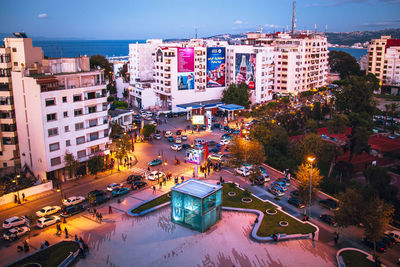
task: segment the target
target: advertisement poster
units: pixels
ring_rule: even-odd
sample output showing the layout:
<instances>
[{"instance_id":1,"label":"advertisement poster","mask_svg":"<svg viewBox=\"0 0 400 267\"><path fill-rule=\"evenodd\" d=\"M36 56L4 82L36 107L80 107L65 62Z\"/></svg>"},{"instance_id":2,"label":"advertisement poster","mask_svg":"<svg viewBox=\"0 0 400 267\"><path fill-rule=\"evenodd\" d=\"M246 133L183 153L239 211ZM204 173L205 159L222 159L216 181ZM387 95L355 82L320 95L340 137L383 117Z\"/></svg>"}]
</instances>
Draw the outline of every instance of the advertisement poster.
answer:
<instances>
[{"instance_id":1,"label":"advertisement poster","mask_svg":"<svg viewBox=\"0 0 400 267\"><path fill-rule=\"evenodd\" d=\"M189 72L191 73L182 73L177 75L178 89L179 90L190 90L194 89L194 72Z\"/></svg>"},{"instance_id":2,"label":"advertisement poster","mask_svg":"<svg viewBox=\"0 0 400 267\"><path fill-rule=\"evenodd\" d=\"M178 48L178 56L177 58L178 72L194 72L194 48Z\"/></svg>"},{"instance_id":3,"label":"advertisement poster","mask_svg":"<svg viewBox=\"0 0 400 267\"><path fill-rule=\"evenodd\" d=\"M245 83L249 86L250 90L255 88L256 76L255 78L256 72L256 54L242 53L238 53L236 54L235 63L235 83L239 84L241 83Z\"/></svg>"},{"instance_id":4,"label":"advertisement poster","mask_svg":"<svg viewBox=\"0 0 400 267\"><path fill-rule=\"evenodd\" d=\"M211 47L207 49L207 88L218 87L226 86L225 85L225 48L221 47Z\"/></svg>"},{"instance_id":5,"label":"advertisement poster","mask_svg":"<svg viewBox=\"0 0 400 267\"><path fill-rule=\"evenodd\" d=\"M192 124L195 125L203 125L204 123L204 115L193 115L192 118Z\"/></svg>"},{"instance_id":6,"label":"advertisement poster","mask_svg":"<svg viewBox=\"0 0 400 267\"><path fill-rule=\"evenodd\" d=\"M186 155L186 159L188 163L196 164L199 165L201 164L202 154L200 150L196 150L194 149L192 150L187 150Z\"/></svg>"}]
</instances>

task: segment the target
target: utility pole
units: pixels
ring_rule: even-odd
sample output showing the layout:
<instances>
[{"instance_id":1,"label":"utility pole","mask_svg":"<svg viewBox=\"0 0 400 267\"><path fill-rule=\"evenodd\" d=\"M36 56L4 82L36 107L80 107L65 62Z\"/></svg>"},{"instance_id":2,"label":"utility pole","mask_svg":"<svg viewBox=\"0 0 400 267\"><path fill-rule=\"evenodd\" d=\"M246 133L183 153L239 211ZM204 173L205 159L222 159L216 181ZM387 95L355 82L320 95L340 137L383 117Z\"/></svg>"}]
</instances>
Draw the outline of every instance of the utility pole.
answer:
<instances>
[{"instance_id":1,"label":"utility pole","mask_svg":"<svg viewBox=\"0 0 400 267\"><path fill-rule=\"evenodd\" d=\"M195 29L195 39L197 39L198 38L197 29L196 27Z\"/></svg>"},{"instance_id":2,"label":"utility pole","mask_svg":"<svg viewBox=\"0 0 400 267\"><path fill-rule=\"evenodd\" d=\"M293 35L296 25L296 18L295 20L296 12L296 1L293 1L293 5L292 20L292 25L291 32Z\"/></svg>"}]
</instances>

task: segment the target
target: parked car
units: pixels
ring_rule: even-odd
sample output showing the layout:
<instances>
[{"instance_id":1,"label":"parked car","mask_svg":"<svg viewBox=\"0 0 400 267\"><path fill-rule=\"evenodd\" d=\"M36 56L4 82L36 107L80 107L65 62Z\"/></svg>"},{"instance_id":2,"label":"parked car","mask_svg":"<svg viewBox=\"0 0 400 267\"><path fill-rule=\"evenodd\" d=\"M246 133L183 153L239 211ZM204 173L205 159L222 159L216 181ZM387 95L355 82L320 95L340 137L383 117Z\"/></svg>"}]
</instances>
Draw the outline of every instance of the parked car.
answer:
<instances>
[{"instance_id":1,"label":"parked car","mask_svg":"<svg viewBox=\"0 0 400 267\"><path fill-rule=\"evenodd\" d=\"M379 241L377 241L376 244L376 248L375 248L377 252L381 252L382 253L386 251L387 246L383 242ZM374 242L366 238L363 238L362 241L362 243L366 245L368 247L372 249L374 249Z\"/></svg>"},{"instance_id":2,"label":"parked car","mask_svg":"<svg viewBox=\"0 0 400 267\"><path fill-rule=\"evenodd\" d=\"M222 127L222 125L218 123L213 124L213 127L216 128L221 129Z\"/></svg>"},{"instance_id":3,"label":"parked car","mask_svg":"<svg viewBox=\"0 0 400 267\"><path fill-rule=\"evenodd\" d=\"M175 151L179 151L182 150L182 145L180 144L173 144L171 147L171 149Z\"/></svg>"},{"instance_id":4,"label":"parked car","mask_svg":"<svg viewBox=\"0 0 400 267\"><path fill-rule=\"evenodd\" d=\"M192 147L188 144L183 144L182 147L184 149L189 149Z\"/></svg>"},{"instance_id":5,"label":"parked car","mask_svg":"<svg viewBox=\"0 0 400 267\"><path fill-rule=\"evenodd\" d=\"M217 143L215 141L211 140L209 141L207 141L207 145L208 147L215 146Z\"/></svg>"},{"instance_id":6,"label":"parked car","mask_svg":"<svg viewBox=\"0 0 400 267\"><path fill-rule=\"evenodd\" d=\"M169 136L168 138L168 142L174 142L174 140L173 136Z\"/></svg>"},{"instance_id":7,"label":"parked car","mask_svg":"<svg viewBox=\"0 0 400 267\"><path fill-rule=\"evenodd\" d=\"M319 205L325 208L332 210L337 210L338 206L337 208L337 202L335 200L331 199L327 199L319 201Z\"/></svg>"},{"instance_id":8,"label":"parked car","mask_svg":"<svg viewBox=\"0 0 400 267\"><path fill-rule=\"evenodd\" d=\"M36 214L38 217L42 217L50 215L56 213L61 210L61 207L57 206L48 206L44 207L40 210L36 212Z\"/></svg>"},{"instance_id":9,"label":"parked car","mask_svg":"<svg viewBox=\"0 0 400 267\"><path fill-rule=\"evenodd\" d=\"M73 196L71 197L70 197L62 201L62 202L64 206L75 205L83 202L84 200L85 202L85 197L81 196Z\"/></svg>"},{"instance_id":10,"label":"parked car","mask_svg":"<svg viewBox=\"0 0 400 267\"><path fill-rule=\"evenodd\" d=\"M56 223L61 221L60 217L56 216L52 216L50 217L45 217L38 219L36 227L37 226L39 228L43 228L51 225L56 224Z\"/></svg>"},{"instance_id":11,"label":"parked car","mask_svg":"<svg viewBox=\"0 0 400 267\"><path fill-rule=\"evenodd\" d=\"M161 135L159 134L154 134L154 139L160 140L161 139Z\"/></svg>"},{"instance_id":12,"label":"parked car","mask_svg":"<svg viewBox=\"0 0 400 267\"><path fill-rule=\"evenodd\" d=\"M302 209L300 208L304 208L304 203L302 203L302 201L298 198L297 198L292 197L288 199L288 203L296 207Z\"/></svg>"},{"instance_id":13,"label":"parked car","mask_svg":"<svg viewBox=\"0 0 400 267\"><path fill-rule=\"evenodd\" d=\"M85 206L82 204L76 204L78 205L73 205L65 207L61 210L61 212L60 216L63 217L69 217L78 213L85 211ZM89 200L90 202L90 197ZM98 204L97 202L96 204Z\"/></svg>"},{"instance_id":14,"label":"parked car","mask_svg":"<svg viewBox=\"0 0 400 267\"><path fill-rule=\"evenodd\" d=\"M138 181L143 180L143 176L141 175L130 175L127 179L127 183L130 184L136 181Z\"/></svg>"},{"instance_id":15,"label":"parked car","mask_svg":"<svg viewBox=\"0 0 400 267\"><path fill-rule=\"evenodd\" d=\"M176 135L179 136L182 134L182 130L180 129L176 131Z\"/></svg>"},{"instance_id":16,"label":"parked car","mask_svg":"<svg viewBox=\"0 0 400 267\"><path fill-rule=\"evenodd\" d=\"M150 166L156 166L161 164L162 162L162 160L160 159L155 159L147 164Z\"/></svg>"},{"instance_id":17,"label":"parked car","mask_svg":"<svg viewBox=\"0 0 400 267\"><path fill-rule=\"evenodd\" d=\"M142 181L135 181L133 184L132 189L134 190L139 189L146 186L147 184L146 182Z\"/></svg>"},{"instance_id":18,"label":"parked car","mask_svg":"<svg viewBox=\"0 0 400 267\"><path fill-rule=\"evenodd\" d=\"M400 241L400 231L393 230L391 231L385 231L385 234L391 236L398 244Z\"/></svg>"},{"instance_id":19,"label":"parked car","mask_svg":"<svg viewBox=\"0 0 400 267\"><path fill-rule=\"evenodd\" d=\"M26 226L18 226L20 227L16 227L9 229L5 234L4 232L3 236L5 240L13 241L24 235L30 231L30 228Z\"/></svg>"},{"instance_id":20,"label":"parked car","mask_svg":"<svg viewBox=\"0 0 400 267\"><path fill-rule=\"evenodd\" d=\"M181 137L177 136L175 140L176 145L177 144L181 144L182 142L182 141Z\"/></svg>"},{"instance_id":21,"label":"parked car","mask_svg":"<svg viewBox=\"0 0 400 267\"><path fill-rule=\"evenodd\" d=\"M168 138L168 137L172 136L172 135L171 131L166 131L164 135L164 137Z\"/></svg>"},{"instance_id":22,"label":"parked car","mask_svg":"<svg viewBox=\"0 0 400 267\"><path fill-rule=\"evenodd\" d=\"M226 139L230 140L232 137L230 134L226 133L222 135L221 138L222 139Z\"/></svg>"},{"instance_id":23,"label":"parked car","mask_svg":"<svg viewBox=\"0 0 400 267\"><path fill-rule=\"evenodd\" d=\"M335 226L336 225L336 221L335 221L334 217L328 214L321 214L320 216L320 220L328 224L329 225Z\"/></svg>"},{"instance_id":24,"label":"parked car","mask_svg":"<svg viewBox=\"0 0 400 267\"><path fill-rule=\"evenodd\" d=\"M13 216L13 217L6 219L3 223L2 227L6 229L8 229L17 226L23 225L29 222L27 218L24 216Z\"/></svg>"},{"instance_id":25,"label":"parked car","mask_svg":"<svg viewBox=\"0 0 400 267\"><path fill-rule=\"evenodd\" d=\"M194 142L195 146L197 144L204 145L206 141L203 139L195 139Z\"/></svg>"},{"instance_id":26,"label":"parked car","mask_svg":"<svg viewBox=\"0 0 400 267\"><path fill-rule=\"evenodd\" d=\"M182 140L185 141L187 140L187 135L181 135Z\"/></svg>"},{"instance_id":27,"label":"parked car","mask_svg":"<svg viewBox=\"0 0 400 267\"><path fill-rule=\"evenodd\" d=\"M264 185L264 184L266 181L265 177L262 175L259 176L254 179L254 184L259 185Z\"/></svg>"},{"instance_id":28,"label":"parked car","mask_svg":"<svg viewBox=\"0 0 400 267\"><path fill-rule=\"evenodd\" d=\"M224 126L223 129L225 131L230 131L231 130L229 126Z\"/></svg>"},{"instance_id":29,"label":"parked car","mask_svg":"<svg viewBox=\"0 0 400 267\"><path fill-rule=\"evenodd\" d=\"M388 235L384 235L382 239L382 242L386 244L388 248L389 247L392 247L396 242L394 238Z\"/></svg>"},{"instance_id":30,"label":"parked car","mask_svg":"<svg viewBox=\"0 0 400 267\"><path fill-rule=\"evenodd\" d=\"M220 152L220 149L218 148L213 148L208 151L211 153L212 153L216 154Z\"/></svg>"},{"instance_id":31,"label":"parked car","mask_svg":"<svg viewBox=\"0 0 400 267\"><path fill-rule=\"evenodd\" d=\"M268 191L272 193L273 195L281 197L281 196L285 196L283 195L285 194L283 190L277 187L271 186L268 189Z\"/></svg>"},{"instance_id":32,"label":"parked car","mask_svg":"<svg viewBox=\"0 0 400 267\"><path fill-rule=\"evenodd\" d=\"M221 161L223 156L223 155L219 153L220 154L218 154L213 153L208 156L208 157L210 160Z\"/></svg>"},{"instance_id":33,"label":"parked car","mask_svg":"<svg viewBox=\"0 0 400 267\"><path fill-rule=\"evenodd\" d=\"M277 181L276 181L271 184L274 186L276 186L282 188L285 192L287 189L287 187L285 183Z\"/></svg>"},{"instance_id":34,"label":"parked car","mask_svg":"<svg viewBox=\"0 0 400 267\"><path fill-rule=\"evenodd\" d=\"M129 192L129 188L125 187L120 187L122 188L117 188L112 191L112 196L115 197L123 195L128 193Z\"/></svg>"},{"instance_id":35,"label":"parked car","mask_svg":"<svg viewBox=\"0 0 400 267\"><path fill-rule=\"evenodd\" d=\"M154 180L152 181L159 179L161 179L165 177L165 174L162 172L158 171L154 171L150 173L147 178L149 180Z\"/></svg>"},{"instance_id":36,"label":"parked car","mask_svg":"<svg viewBox=\"0 0 400 267\"><path fill-rule=\"evenodd\" d=\"M276 181L281 182L282 182L287 186L291 185L290 184L290 180L289 180L285 178L280 178Z\"/></svg>"},{"instance_id":37,"label":"parked car","mask_svg":"<svg viewBox=\"0 0 400 267\"><path fill-rule=\"evenodd\" d=\"M230 140L224 139L223 138L220 142L221 145L226 145L230 144Z\"/></svg>"},{"instance_id":38,"label":"parked car","mask_svg":"<svg viewBox=\"0 0 400 267\"><path fill-rule=\"evenodd\" d=\"M248 168L244 167L239 167L241 168L236 168L235 170L235 174L236 174L246 177L250 175L250 170Z\"/></svg>"},{"instance_id":39,"label":"parked car","mask_svg":"<svg viewBox=\"0 0 400 267\"><path fill-rule=\"evenodd\" d=\"M110 192L114 190L115 189L120 188L124 185L121 183L112 183L107 186L107 191L111 191Z\"/></svg>"},{"instance_id":40,"label":"parked car","mask_svg":"<svg viewBox=\"0 0 400 267\"><path fill-rule=\"evenodd\" d=\"M298 190L294 190L290 192L290 196L293 197L298 197L299 195L299 191Z\"/></svg>"}]
</instances>

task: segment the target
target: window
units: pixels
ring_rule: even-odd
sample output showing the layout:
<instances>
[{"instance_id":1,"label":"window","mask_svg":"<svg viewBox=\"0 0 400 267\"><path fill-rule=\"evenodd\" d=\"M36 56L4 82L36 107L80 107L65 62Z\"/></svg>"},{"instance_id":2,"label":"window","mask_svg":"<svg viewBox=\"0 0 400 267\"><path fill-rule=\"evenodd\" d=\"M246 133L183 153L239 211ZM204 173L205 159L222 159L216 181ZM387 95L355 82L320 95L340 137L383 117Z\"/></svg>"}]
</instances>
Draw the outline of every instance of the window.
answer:
<instances>
[{"instance_id":1,"label":"window","mask_svg":"<svg viewBox=\"0 0 400 267\"><path fill-rule=\"evenodd\" d=\"M68 112L66 111L63 112L64 118L68 117Z\"/></svg>"},{"instance_id":2,"label":"window","mask_svg":"<svg viewBox=\"0 0 400 267\"><path fill-rule=\"evenodd\" d=\"M107 137L108 135L108 131L110 130L106 129L104 131L104 137Z\"/></svg>"},{"instance_id":3,"label":"window","mask_svg":"<svg viewBox=\"0 0 400 267\"><path fill-rule=\"evenodd\" d=\"M85 142L85 137L83 136L81 137L76 138L76 143L77 145L82 144Z\"/></svg>"},{"instance_id":4,"label":"window","mask_svg":"<svg viewBox=\"0 0 400 267\"><path fill-rule=\"evenodd\" d=\"M48 129L48 135L49 137L58 135L58 128L51 128L53 129Z\"/></svg>"},{"instance_id":5,"label":"window","mask_svg":"<svg viewBox=\"0 0 400 267\"><path fill-rule=\"evenodd\" d=\"M3 164L4 169L5 168L7 167L7 163L5 161Z\"/></svg>"},{"instance_id":6,"label":"window","mask_svg":"<svg viewBox=\"0 0 400 267\"><path fill-rule=\"evenodd\" d=\"M48 106L52 106L56 104L55 99L56 98L49 98L51 99L46 99L45 101L45 105Z\"/></svg>"},{"instance_id":7,"label":"window","mask_svg":"<svg viewBox=\"0 0 400 267\"><path fill-rule=\"evenodd\" d=\"M55 151L60 149L59 143L58 142L56 143L50 144L49 147L50 152Z\"/></svg>"},{"instance_id":8,"label":"window","mask_svg":"<svg viewBox=\"0 0 400 267\"><path fill-rule=\"evenodd\" d=\"M86 156L86 150L82 150L77 152L77 156L78 158L82 158Z\"/></svg>"},{"instance_id":9,"label":"window","mask_svg":"<svg viewBox=\"0 0 400 267\"><path fill-rule=\"evenodd\" d=\"M16 48L12 48L13 53L14 52L17 52L17 49Z\"/></svg>"},{"instance_id":10,"label":"window","mask_svg":"<svg viewBox=\"0 0 400 267\"><path fill-rule=\"evenodd\" d=\"M89 127L93 127L97 126L97 119L91 119L93 120L89 120Z\"/></svg>"},{"instance_id":11,"label":"window","mask_svg":"<svg viewBox=\"0 0 400 267\"><path fill-rule=\"evenodd\" d=\"M89 99L95 99L96 98L95 93L96 92L91 92L87 94L87 99L91 100Z\"/></svg>"},{"instance_id":12,"label":"window","mask_svg":"<svg viewBox=\"0 0 400 267\"><path fill-rule=\"evenodd\" d=\"M13 62L14 66L18 66L18 62Z\"/></svg>"},{"instance_id":13,"label":"window","mask_svg":"<svg viewBox=\"0 0 400 267\"><path fill-rule=\"evenodd\" d=\"M66 140L66 145L67 147L71 146L70 140Z\"/></svg>"},{"instance_id":14,"label":"window","mask_svg":"<svg viewBox=\"0 0 400 267\"><path fill-rule=\"evenodd\" d=\"M68 125L64 127L65 132L69 132L70 130L69 131L69 126Z\"/></svg>"},{"instance_id":15,"label":"window","mask_svg":"<svg viewBox=\"0 0 400 267\"><path fill-rule=\"evenodd\" d=\"M83 129L84 129L84 123L82 122L80 123L76 123L75 126L75 130L77 131Z\"/></svg>"},{"instance_id":16,"label":"window","mask_svg":"<svg viewBox=\"0 0 400 267\"><path fill-rule=\"evenodd\" d=\"M61 164L61 157L55 157L57 158L52 158L51 161L51 166L55 166Z\"/></svg>"},{"instance_id":17,"label":"window","mask_svg":"<svg viewBox=\"0 0 400 267\"><path fill-rule=\"evenodd\" d=\"M88 113L90 114L91 113L95 113L96 111L96 106L90 106L92 107L88 107Z\"/></svg>"},{"instance_id":18,"label":"window","mask_svg":"<svg viewBox=\"0 0 400 267\"><path fill-rule=\"evenodd\" d=\"M62 102L65 103L67 102L67 97L65 96L63 97L62 98Z\"/></svg>"},{"instance_id":19,"label":"window","mask_svg":"<svg viewBox=\"0 0 400 267\"><path fill-rule=\"evenodd\" d=\"M83 114L83 113L82 109L75 109L74 112L74 116L79 116Z\"/></svg>"},{"instance_id":20,"label":"window","mask_svg":"<svg viewBox=\"0 0 400 267\"><path fill-rule=\"evenodd\" d=\"M57 118L56 113L51 113L53 114L47 114L47 119L48 123L49 121L53 121L57 120Z\"/></svg>"},{"instance_id":21,"label":"window","mask_svg":"<svg viewBox=\"0 0 400 267\"><path fill-rule=\"evenodd\" d=\"M82 96L80 95L74 95L73 98L73 102L83 101L82 100Z\"/></svg>"},{"instance_id":22,"label":"window","mask_svg":"<svg viewBox=\"0 0 400 267\"><path fill-rule=\"evenodd\" d=\"M99 132L94 132L96 133L90 133L90 141L97 140L99 138L98 133Z\"/></svg>"}]
</instances>

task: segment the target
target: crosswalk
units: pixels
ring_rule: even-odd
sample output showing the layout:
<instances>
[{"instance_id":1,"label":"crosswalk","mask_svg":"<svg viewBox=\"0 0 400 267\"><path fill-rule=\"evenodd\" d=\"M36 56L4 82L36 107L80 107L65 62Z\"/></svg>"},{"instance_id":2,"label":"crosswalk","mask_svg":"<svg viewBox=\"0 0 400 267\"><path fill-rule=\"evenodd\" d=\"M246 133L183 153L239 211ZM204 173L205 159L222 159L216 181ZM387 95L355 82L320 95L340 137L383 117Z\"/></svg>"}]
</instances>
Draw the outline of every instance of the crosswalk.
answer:
<instances>
[{"instance_id":1,"label":"crosswalk","mask_svg":"<svg viewBox=\"0 0 400 267\"><path fill-rule=\"evenodd\" d=\"M145 169L140 167L132 166L134 167L130 168L130 172L131 170L134 174L143 175L148 172L147 169Z\"/></svg>"}]
</instances>

